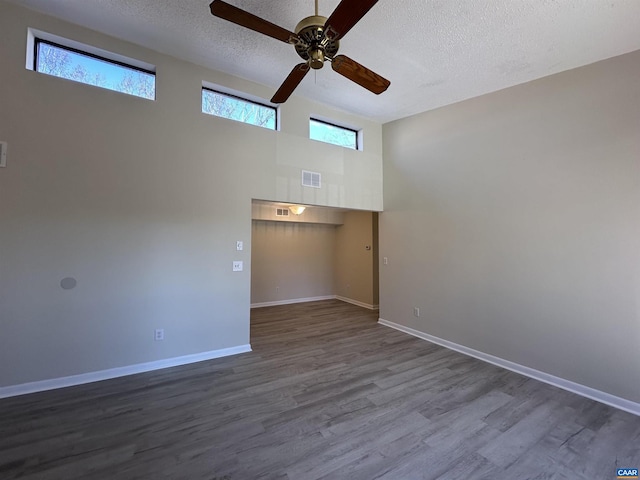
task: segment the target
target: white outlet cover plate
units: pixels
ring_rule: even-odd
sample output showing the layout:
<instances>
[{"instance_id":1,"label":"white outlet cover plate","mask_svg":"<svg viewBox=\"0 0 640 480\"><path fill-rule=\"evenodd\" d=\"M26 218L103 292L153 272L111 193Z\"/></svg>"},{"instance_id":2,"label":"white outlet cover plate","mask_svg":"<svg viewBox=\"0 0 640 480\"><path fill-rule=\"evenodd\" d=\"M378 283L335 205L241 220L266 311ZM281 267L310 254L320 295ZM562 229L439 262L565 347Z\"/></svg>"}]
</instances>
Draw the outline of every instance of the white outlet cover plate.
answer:
<instances>
[{"instance_id":1,"label":"white outlet cover plate","mask_svg":"<svg viewBox=\"0 0 640 480\"><path fill-rule=\"evenodd\" d=\"M233 261L233 270L234 272L239 271L243 271L243 261Z\"/></svg>"}]
</instances>

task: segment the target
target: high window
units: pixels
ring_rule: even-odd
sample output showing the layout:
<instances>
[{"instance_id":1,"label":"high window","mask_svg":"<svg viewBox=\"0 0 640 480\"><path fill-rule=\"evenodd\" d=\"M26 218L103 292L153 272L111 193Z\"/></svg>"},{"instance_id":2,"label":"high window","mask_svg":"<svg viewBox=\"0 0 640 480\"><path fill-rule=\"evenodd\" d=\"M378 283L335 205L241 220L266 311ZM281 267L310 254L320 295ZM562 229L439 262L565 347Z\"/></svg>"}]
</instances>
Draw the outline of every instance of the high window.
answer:
<instances>
[{"instance_id":1,"label":"high window","mask_svg":"<svg viewBox=\"0 0 640 480\"><path fill-rule=\"evenodd\" d=\"M277 108L272 106L230 94L221 92L205 87L202 88L202 112L205 113L269 129L276 130L277 126Z\"/></svg>"},{"instance_id":2,"label":"high window","mask_svg":"<svg viewBox=\"0 0 640 480\"><path fill-rule=\"evenodd\" d=\"M311 118L309 127L310 131L310 138L316 140L352 149L359 149L358 140L358 131L321 120Z\"/></svg>"},{"instance_id":3,"label":"high window","mask_svg":"<svg viewBox=\"0 0 640 480\"><path fill-rule=\"evenodd\" d=\"M155 72L147 69L141 68L85 51L36 37L34 43L33 70L38 72L108 89L148 99L155 99Z\"/></svg>"}]
</instances>

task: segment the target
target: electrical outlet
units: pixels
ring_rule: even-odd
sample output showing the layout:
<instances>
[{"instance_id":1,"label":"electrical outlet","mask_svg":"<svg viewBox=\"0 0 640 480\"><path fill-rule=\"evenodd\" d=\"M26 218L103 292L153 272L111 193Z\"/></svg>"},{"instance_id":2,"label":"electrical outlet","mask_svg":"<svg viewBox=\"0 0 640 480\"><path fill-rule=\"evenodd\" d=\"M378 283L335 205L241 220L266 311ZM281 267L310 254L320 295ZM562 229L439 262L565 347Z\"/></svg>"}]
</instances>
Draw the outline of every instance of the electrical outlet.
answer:
<instances>
[{"instance_id":1,"label":"electrical outlet","mask_svg":"<svg viewBox=\"0 0 640 480\"><path fill-rule=\"evenodd\" d=\"M243 261L233 261L233 271L236 272L243 271Z\"/></svg>"},{"instance_id":2,"label":"electrical outlet","mask_svg":"<svg viewBox=\"0 0 640 480\"><path fill-rule=\"evenodd\" d=\"M420 317L420 308L418 307L414 307L414 316L416 317Z\"/></svg>"},{"instance_id":3,"label":"electrical outlet","mask_svg":"<svg viewBox=\"0 0 640 480\"><path fill-rule=\"evenodd\" d=\"M383 257L383 264L386 265L388 264L388 257Z\"/></svg>"},{"instance_id":4,"label":"electrical outlet","mask_svg":"<svg viewBox=\"0 0 640 480\"><path fill-rule=\"evenodd\" d=\"M156 341L160 341L164 340L164 329L155 329L154 332L154 340Z\"/></svg>"}]
</instances>

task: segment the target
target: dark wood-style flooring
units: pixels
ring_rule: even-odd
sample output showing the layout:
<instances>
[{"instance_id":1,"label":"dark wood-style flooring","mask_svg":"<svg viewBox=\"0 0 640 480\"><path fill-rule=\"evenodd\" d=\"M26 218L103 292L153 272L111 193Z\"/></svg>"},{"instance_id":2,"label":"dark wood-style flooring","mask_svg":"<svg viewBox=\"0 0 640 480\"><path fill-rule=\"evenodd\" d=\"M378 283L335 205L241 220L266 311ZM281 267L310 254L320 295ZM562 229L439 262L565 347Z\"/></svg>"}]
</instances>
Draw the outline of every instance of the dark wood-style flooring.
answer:
<instances>
[{"instance_id":1,"label":"dark wood-style flooring","mask_svg":"<svg viewBox=\"0 0 640 480\"><path fill-rule=\"evenodd\" d=\"M200 479L215 480L292 479L377 479L394 480L417 479L538 479L615 479L615 467L640 467L640 418L434 345L377 324L377 314L336 300L253 310L250 353L76 387L0 400L0 479Z\"/></svg>"}]
</instances>

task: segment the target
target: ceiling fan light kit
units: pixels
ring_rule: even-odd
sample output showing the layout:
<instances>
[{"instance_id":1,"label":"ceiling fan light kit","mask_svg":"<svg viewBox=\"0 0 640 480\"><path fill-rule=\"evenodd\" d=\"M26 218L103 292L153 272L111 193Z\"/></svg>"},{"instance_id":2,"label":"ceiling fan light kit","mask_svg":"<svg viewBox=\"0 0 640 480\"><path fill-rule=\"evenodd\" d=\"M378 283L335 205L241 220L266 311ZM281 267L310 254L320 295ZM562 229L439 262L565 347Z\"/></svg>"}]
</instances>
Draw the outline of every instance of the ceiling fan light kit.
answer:
<instances>
[{"instance_id":1,"label":"ceiling fan light kit","mask_svg":"<svg viewBox=\"0 0 640 480\"><path fill-rule=\"evenodd\" d=\"M330 39L323 35L325 25L327 18L322 16L314 15L306 18L299 22L295 29L296 34L301 41L296 42L294 45L297 53L302 59L307 61L310 67L314 69L318 69L322 68L324 61L334 57L339 48L339 41Z\"/></svg>"},{"instance_id":2,"label":"ceiling fan light kit","mask_svg":"<svg viewBox=\"0 0 640 480\"><path fill-rule=\"evenodd\" d=\"M284 103L307 74L310 69L321 69L326 61L330 61L333 70L375 94L383 93L391 83L386 79L344 55L337 55L340 40L379 0L342 0L329 18L318 15L318 6L316 1L316 14L299 21L294 33L227 3L222 0L214 0L210 5L211 13L216 16L284 42L293 44L297 53L304 61L294 67L271 100L272 103Z\"/></svg>"}]
</instances>

